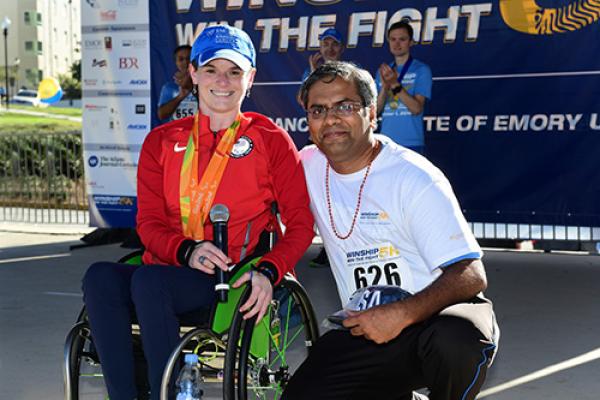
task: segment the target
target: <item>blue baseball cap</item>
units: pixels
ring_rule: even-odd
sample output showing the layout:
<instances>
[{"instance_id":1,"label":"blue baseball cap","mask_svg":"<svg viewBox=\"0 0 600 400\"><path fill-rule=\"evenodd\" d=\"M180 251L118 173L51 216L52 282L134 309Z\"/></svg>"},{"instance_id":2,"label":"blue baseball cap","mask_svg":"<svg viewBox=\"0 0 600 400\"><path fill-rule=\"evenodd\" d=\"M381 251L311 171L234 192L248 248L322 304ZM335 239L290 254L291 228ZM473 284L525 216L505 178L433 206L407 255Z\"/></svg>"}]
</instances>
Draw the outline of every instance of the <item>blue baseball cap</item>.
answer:
<instances>
[{"instance_id":1,"label":"blue baseball cap","mask_svg":"<svg viewBox=\"0 0 600 400\"><path fill-rule=\"evenodd\" d=\"M343 43L342 36L340 32L337 29L333 28L328 28L319 36L319 40L323 40L328 37L333 39L341 44Z\"/></svg>"},{"instance_id":2,"label":"blue baseball cap","mask_svg":"<svg viewBox=\"0 0 600 400\"><path fill-rule=\"evenodd\" d=\"M248 71L256 66L256 53L252 42L247 33L237 28L225 25L218 25L205 28L193 43L190 60L197 62L200 67L215 59L226 59L234 63L244 71Z\"/></svg>"}]
</instances>

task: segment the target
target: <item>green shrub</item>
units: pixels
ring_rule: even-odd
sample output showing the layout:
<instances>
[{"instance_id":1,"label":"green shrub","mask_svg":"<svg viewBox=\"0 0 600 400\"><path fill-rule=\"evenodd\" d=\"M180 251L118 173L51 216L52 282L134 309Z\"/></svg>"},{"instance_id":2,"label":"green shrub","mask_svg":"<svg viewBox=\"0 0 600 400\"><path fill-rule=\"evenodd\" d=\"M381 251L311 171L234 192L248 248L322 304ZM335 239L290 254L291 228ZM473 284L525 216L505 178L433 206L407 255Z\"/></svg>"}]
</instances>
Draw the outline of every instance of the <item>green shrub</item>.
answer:
<instances>
[{"instance_id":1,"label":"green shrub","mask_svg":"<svg viewBox=\"0 0 600 400\"><path fill-rule=\"evenodd\" d=\"M82 156L82 143L80 134L49 134L45 135L25 134L16 135L0 135L0 205L10 206L73 207L78 208L87 207L87 199L85 193L84 170Z\"/></svg>"}]
</instances>

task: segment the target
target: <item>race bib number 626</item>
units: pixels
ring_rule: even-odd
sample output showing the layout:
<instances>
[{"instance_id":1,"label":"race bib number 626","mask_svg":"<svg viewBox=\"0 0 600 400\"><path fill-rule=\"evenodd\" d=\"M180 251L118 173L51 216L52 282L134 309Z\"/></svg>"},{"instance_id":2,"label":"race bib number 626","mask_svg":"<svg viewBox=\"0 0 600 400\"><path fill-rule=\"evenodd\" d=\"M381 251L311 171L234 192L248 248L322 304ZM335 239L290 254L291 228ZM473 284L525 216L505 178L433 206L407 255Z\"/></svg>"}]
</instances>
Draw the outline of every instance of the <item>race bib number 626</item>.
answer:
<instances>
[{"instance_id":1,"label":"race bib number 626","mask_svg":"<svg viewBox=\"0 0 600 400\"><path fill-rule=\"evenodd\" d=\"M387 242L351 251L346 251L346 259L347 273L352 275L347 277L347 281L350 285L353 280L355 287L349 289L356 290L365 287L376 285L389 285L412 288L412 274L404 258L396 248L391 243Z\"/></svg>"},{"instance_id":2,"label":"race bib number 626","mask_svg":"<svg viewBox=\"0 0 600 400\"><path fill-rule=\"evenodd\" d=\"M393 262L389 262L382 265L378 264L374 264L366 266L357 266L354 270L354 280L357 289L370 286L383 284L390 285L401 286L401 278L398 266Z\"/></svg>"}]
</instances>

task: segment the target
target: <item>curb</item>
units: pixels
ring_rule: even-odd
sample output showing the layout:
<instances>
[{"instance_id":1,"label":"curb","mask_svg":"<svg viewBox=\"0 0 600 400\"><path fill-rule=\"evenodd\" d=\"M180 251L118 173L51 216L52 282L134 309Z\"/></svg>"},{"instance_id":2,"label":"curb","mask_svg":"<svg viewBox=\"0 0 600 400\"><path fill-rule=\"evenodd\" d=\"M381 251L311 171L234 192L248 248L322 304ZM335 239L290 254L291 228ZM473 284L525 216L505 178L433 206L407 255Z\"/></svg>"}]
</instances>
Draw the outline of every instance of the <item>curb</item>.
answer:
<instances>
[{"instance_id":1,"label":"curb","mask_svg":"<svg viewBox=\"0 0 600 400\"><path fill-rule=\"evenodd\" d=\"M96 228L81 224L40 224L24 223L4 222L0 222L0 231L15 233L40 234L53 235L85 235L95 230Z\"/></svg>"}]
</instances>

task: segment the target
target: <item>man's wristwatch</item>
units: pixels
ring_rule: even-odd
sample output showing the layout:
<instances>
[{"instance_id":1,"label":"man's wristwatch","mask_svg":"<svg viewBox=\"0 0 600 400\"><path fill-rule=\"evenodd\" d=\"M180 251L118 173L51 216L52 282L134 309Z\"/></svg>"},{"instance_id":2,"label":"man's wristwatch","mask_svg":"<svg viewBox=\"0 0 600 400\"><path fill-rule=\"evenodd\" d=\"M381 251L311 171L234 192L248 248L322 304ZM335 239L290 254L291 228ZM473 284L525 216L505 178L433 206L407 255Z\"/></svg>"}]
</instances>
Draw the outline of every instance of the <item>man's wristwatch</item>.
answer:
<instances>
[{"instance_id":1,"label":"man's wristwatch","mask_svg":"<svg viewBox=\"0 0 600 400\"><path fill-rule=\"evenodd\" d=\"M397 85L399 86L394 87L391 89L391 93L394 95L399 94L403 89L402 85Z\"/></svg>"}]
</instances>

